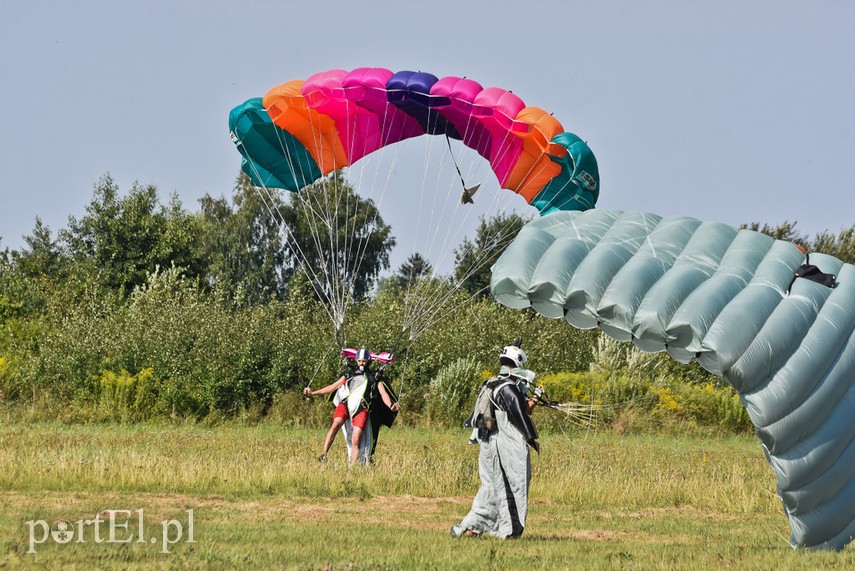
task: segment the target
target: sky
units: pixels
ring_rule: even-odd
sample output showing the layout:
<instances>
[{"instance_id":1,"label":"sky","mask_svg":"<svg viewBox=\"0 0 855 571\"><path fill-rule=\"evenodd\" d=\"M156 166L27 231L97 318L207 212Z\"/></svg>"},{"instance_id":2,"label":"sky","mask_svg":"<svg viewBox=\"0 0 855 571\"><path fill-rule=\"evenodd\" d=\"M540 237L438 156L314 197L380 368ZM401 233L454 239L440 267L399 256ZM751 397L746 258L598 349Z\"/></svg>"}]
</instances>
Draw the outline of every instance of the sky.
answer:
<instances>
[{"instance_id":1,"label":"sky","mask_svg":"<svg viewBox=\"0 0 855 571\"><path fill-rule=\"evenodd\" d=\"M469 77L484 85L510 89L527 103L553 113L566 128L586 140L598 158L601 180L599 208L649 211L663 216L682 215L730 224L798 222L797 228L810 236L826 229L835 233L855 223L855 3L844 1L738 0L648 0L488 2L435 0L425 3L332 0L324 2L224 1L3 0L0 4L0 105L5 111L0 148L0 248L20 249L38 217L55 232L67 225L69 216L82 217L98 180L109 173L125 193L135 182L156 185L163 203L175 192L187 210L198 211L201 196L230 196L241 162L228 134L229 110L283 82L333 68L381 67ZM412 226L414 211L404 190L380 209L401 243ZM423 178L423 167L409 168L404 161L395 175Z\"/></svg>"}]
</instances>

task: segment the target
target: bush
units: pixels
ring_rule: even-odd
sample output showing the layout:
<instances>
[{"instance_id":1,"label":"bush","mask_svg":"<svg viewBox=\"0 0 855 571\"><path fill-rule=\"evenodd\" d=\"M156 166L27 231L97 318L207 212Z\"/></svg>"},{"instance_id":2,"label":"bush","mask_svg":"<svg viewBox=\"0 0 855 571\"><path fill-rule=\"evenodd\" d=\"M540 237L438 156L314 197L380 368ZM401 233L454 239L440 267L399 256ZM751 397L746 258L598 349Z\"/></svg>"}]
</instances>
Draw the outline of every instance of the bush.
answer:
<instances>
[{"instance_id":1,"label":"bush","mask_svg":"<svg viewBox=\"0 0 855 571\"><path fill-rule=\"evenodd\" d=\"M123 422L147 420L156 411L157 391L157 382L153 374L153 369L147 368L132 376L127 370L121 370L118 374L108 370L103 371L97 378L96 382L99 388L99 411L103 419Z\"/></svg>"},{"instance_id":2,"label":"bush","mask_svg":"<svg viewBox=\"0 0 855 571\"><path fill-rule=\"evenodd\" d=\"M216 423L232 419L256 422L262 418L294 426L326 427L330 411L327 403L303 403L300 389L310 382L321 387L337 379L342 366L327 315L310 294L295 288L286 299L259 305L233 304L172 269L152 273L144 284L123 299L101 288L84 274L70 276L68 287L43 287L44 309L31 315L13 311L0 316L0 398L74 421L98 420L131 421L161 418L188 419ZM424 422L457 427L468 414L480 382L493 375L499 350L513 338L520 337L549 399L588 406L597 424L619 431L653 429L656 425L681 423L743 431L749 420L734 391L695 366L679 366L664 354L649 355L596 332L574 330L562 321L539 318L529 311L510 310L488 299L469 301L461 297L450 302L456 308L413 342L401 327L404 303L392 289L349 309L346 342L379 350L397 350L396 362L384 371L403 399L399 423L412 425ZM566 427L570 417L544 411L536 417L543 426ZM16 307L17 300L8 298L5 307Z\"/></svg>"},{"instance_id":3,"label":"bush","mask_svg":"<svg viewBox=\"0 0 855 571\"><path fill-rule=\"evenodd\" d=\"M20 390L17 384L17 376L16 369L12 362L4 356L0 356L0 400L5 400L11 397L16 398Z\"/></svg>"},{"instance_id":4,"label":"bush","mask_svg":"<svg viewBox=\"0 0 855 571\"><path fill-rule=\"evenodd\" d=\"M690 419L695 423L702 426L713 426L735 432L749 430L751 426L750 419L738 395L731 387L717 385L713 383L705 383L701 385L674 383L670 387L661 389L663 396L660 397L660 407L667 410L676 417Z\"/></svg>"},{"instance_id":5,"label":"bush","mask_svg":"<svg viewBox=\"0 0 855 571\"><path fill-rule=\"evenodd\" d=\"M468 407L472 406L480 385L481 373L479 365L476 360L470 357L464 357L456 360L440 370L436 377L431 382L427 400L426 411L428 418L432 421L445 426L460 426L468 415Z\"/></svg>"}]
</instances>

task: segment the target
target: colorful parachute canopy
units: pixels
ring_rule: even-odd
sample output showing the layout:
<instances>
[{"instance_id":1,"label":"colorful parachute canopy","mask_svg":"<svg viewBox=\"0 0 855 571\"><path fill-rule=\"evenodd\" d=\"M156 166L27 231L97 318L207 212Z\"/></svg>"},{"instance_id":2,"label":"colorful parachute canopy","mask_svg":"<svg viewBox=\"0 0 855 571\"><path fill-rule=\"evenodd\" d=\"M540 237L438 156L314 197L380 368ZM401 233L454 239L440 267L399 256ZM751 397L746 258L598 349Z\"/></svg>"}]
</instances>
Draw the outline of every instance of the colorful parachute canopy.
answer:
<instances>
[{"instance_id":1,"label":"colorful parachute canopy","mask_svg":"<svg viewBox=\"0 0 855 571\"><path fill-rule=\"evenodd\" d=\"M229 122L231 136L244 158L242 167L255 185L296 191L333 170L348 166L374 151L403 140L425 134L445 135L461 141L487 159L501 186L521 195L542 213L563 210L585 210L595 205L600 187L596 160L589 147L578 136L564 131L559 121L540 108L526 106L517 95L499 88L484 88L472 79L453 77L438 78L430 73L403 71L397 73L381 68L360 68L352 71L330 70L313 75L305 80L292 80L269 90L262 99L252 99L232 110Z\"/></svg>"},{"instance_id":2,"label":"colorful parachute canopy","mask_svg":"<svg viewBox=\"0 0 855 571\"><path fill-rule=\"evenodd\" d=\"M739 392L778 481L778 488L791 524L792 545L841 549L855 536L855 283L855 267L828 255L812 254L809 262L838 277L835 289L804 279L793 280L794 272L804 261L804 254L794 245L759 233L683 217L664 218L646 213L591 210L584 212L558 212L538 218L526 225L493 267L491 290L497 301L514 308L531 307L545 316L564 319L578 328L598 327L615 339L632 342L648 352L665 350L683 363L695 359L706 369L721 376Z\"/></svg>"}]
</instances>

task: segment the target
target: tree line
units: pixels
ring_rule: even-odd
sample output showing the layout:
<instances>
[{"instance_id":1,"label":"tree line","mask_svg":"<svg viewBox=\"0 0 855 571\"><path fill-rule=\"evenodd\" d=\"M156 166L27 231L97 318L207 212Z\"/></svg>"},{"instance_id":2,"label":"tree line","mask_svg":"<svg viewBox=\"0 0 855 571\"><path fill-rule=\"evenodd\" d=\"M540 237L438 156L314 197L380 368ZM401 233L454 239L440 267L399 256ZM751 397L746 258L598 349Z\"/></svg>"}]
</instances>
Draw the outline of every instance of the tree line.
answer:
<instances>
[{"instance_id":1,"label":"tree line","mask_svg":"<svg viewBox=\"0 0 855 571\"><path fill-rule=\"evenodd\" d=\"M134 185L124 196L110 175L99 180L83 217L73 218L54 235L38 218L22 249L0 251L0 402L35 414L77 420L144 420L152 418L230 418L243 415L276 416L297 423L319 413L324 404L305 405L298 390L307 384L327 384L339 374L341 365L331 325L302 265L328 263L309 230L311 214L293 199L260 195L241 175L230 198L203 196L198 212L188 212L175 195L162 205L155 186ZM630 348L612 348L598 332L575 330L562 322L499 306L488 296L489 267L526 221L514 214L482 219L475 234L455 247L455 265L450 276L434 276L428 260L416 253L390 273L389 255L396 240L375 205L338 178L333 182L362 216L336 216L343 226L330 228L330 234L363 232L363 264L349 282L353 301L347 339L379 351L399 345L407 290L426 280L448 290L449 306L456 308L398 355L389 371L406 409L405 422L437 422L455 424L481 378L495 368L496 350L519 336L532 357L531 364L558 399L637 402L633 410L743 428L748 423L731 390L696 366L680 366L662 355L640 356ZM824 231L811 240L799 233L794 222L772 227L755 223L746 226L852 262L855 258L855 225L836 234ZM344 260L355 242L335 239ZM340 202L311 207L339 208ZM620 415L612 412L611 422L620 422Z\"/></svg>"}]
</instances>

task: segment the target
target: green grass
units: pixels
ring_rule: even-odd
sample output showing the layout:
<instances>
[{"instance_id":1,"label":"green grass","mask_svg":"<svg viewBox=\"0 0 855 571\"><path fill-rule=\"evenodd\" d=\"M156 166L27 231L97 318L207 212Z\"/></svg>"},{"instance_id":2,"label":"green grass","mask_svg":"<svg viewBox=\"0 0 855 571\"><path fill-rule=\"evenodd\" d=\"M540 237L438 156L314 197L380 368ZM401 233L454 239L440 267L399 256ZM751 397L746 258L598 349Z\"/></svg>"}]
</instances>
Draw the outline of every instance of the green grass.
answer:
<instances>
[{"instance_id":1,"label":"green grass","mask_svg":"<svg viewBox=\"0 0 855 571\"><path fill-rule=\"evenodd\" d=\"M448 529L466 513L477 486L477 448L466 444L466 430L443 431L398 427L382 433L376 466L349 468L345 462L342 441L335 442L333 458L324 466L316 463L324 430L286 429L271 425L202 427L193 425L74 425L11 423L0 428L0 567L87 568L492 569L686 569L731 567L746 569L854 568L855 551L850 547L840 553L793 551L788 544L788 528L771 472L756 441L750 436L726 437L622 436L584 433L543 435L541 455L534 455L530 511L526 532L520 540L450 539ZM136 531L136 509L143 512L146 543L96 543L90 526L80 542L61 545L48 540L29 553L28 520L67 521L89 520L104 510L129 510L134 514L123 537ZM188 508L193 510L195 544L180 541L161 554L161 521L179 519L186 530Z\"/></svg>"}]
</instances>

